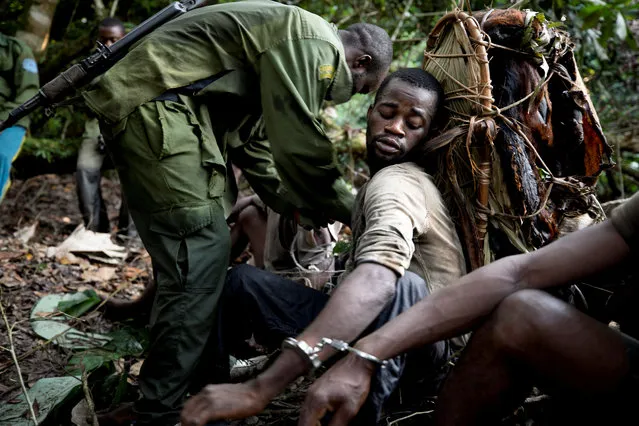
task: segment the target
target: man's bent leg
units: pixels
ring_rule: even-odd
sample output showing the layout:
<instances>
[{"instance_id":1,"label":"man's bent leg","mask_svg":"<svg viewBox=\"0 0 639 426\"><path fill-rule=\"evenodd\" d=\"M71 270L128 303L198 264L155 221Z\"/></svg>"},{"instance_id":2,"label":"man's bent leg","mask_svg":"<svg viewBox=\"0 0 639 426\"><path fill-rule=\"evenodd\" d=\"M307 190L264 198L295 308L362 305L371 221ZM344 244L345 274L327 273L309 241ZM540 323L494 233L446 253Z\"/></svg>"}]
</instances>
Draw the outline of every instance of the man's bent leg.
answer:
<instances>
[{"instance_id":1,"label":"man's bent leg","mask_svg":"<svg viewBox=\"0 0 639 426\"><path fill-rule=\"evenodd\" d=\"M447 379L440 394L436 411L436 425L451 425L494 424L505 408L521 400L533 384L579 396L604 395L615 390L620 384L628 370L628 362L622 338L619 334L561 301L541 291L525 290L514 294L504 300L483 326L474 333L460 360Z\"/></svg>"},{"instance_id":2,"label":"man's bent leg","mask_svg":"<svg viewBox=\"0 0 639 426\"><path fill-rule=\"evenodd\" d=\"M438 382L442 378L435 377L435 373L440 370L450 355L448 342L437 342L409 354L403 354L390 360L385 368L378 370L371 384L371 391L367 400L353 423L359 425L375 425L381 413L382 407L398 386L408 359L413 358L421 365L420 373L433 375L432 380ZM408 271L397 282L395 295L393 299L380 314L374 323L364 334L368 334L382 326L428 296L429 292L424 279L413 273Z\"/></svg>"},{"instance_id":3,"label":"man's bent leg","mask_svg":"<svg viewBox=\"0 0 639 426\"><path fill-rule=\"evenodd\" d=\"M277 349L284 338L299 335L317 316L328 302L328 295L295 282L273 273L248 265L240 265L231 269L228 273L225 287L221 301L220 314L220 326L221 340L228 347L227 352L241 351L243 341L254 335L258 343L271 349Z\"/></svg>"}]
</instances>

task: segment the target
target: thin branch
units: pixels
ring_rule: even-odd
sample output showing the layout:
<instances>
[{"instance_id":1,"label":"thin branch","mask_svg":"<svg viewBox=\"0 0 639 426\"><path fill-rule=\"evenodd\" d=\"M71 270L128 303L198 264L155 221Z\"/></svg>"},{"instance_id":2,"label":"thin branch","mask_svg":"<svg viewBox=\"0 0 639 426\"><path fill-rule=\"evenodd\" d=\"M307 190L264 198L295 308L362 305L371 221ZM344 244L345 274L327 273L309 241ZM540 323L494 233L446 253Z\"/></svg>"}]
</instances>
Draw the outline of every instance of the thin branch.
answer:
<instances>
[{"instance_id":1,"label":"thin branch","mask_svg":"<svg viewBox=\"0 0 639 426\"><path fill-rule=\"evenodd\" d=\"M446 14L448 12L446 11L436 11L434 12L429 12L417 13L413 14L413 16L418 17L429 17L442 16Z\"/></svg>"},{"instance_id":2,"label":"thin branch","mask_svg":"<svg viewBox=\"0 0 639 426\"><path fill-rule=\"evenodd\" d=\"M93 0L95 12L98 18L101 20L105 15L106 8L103 1L101 0Z\"/></svg>"},{"instance_id":3,"label":"thin branch","mask_svg":"<svg viewBox=\"0 0 639 426\"><path fill-rule=\"evenodd\" d=\"M432 414L435 410L427 410L429 411L417 412L413 413L404 417L400 418L390 422L389 423L387 419L387 424L388 426L392 426L398 424L403 421L416 416L424 415L428 415Z\"/></svg>"},{"instance_id":4,"label":"thin branch","mask_svg":"<svg viewBox=\"0 0 639 426\"><path fill-rule=\"evenodd\" d=\"M82 374L81 378L82 382L82 386L86 401L87 401L87 407L91 416L91 422L93 426L99 426L99 421L95 409L95 404L91 395L88 383L88 378L85 366L82 364L81 368L82 370Z\"/></svg>"},{"instance_id":5,"label":"thin branch","mask_svg":"<svg viewBox=\"0 0 639 426\"><path fill-rule=\"evenodd\" d=\"M407 0L405 4L404 10L398 23L391 37L391 40L394 41L396 40L403 25L406 17L410 15L409 12L411 5L412 7L413 0Z\"/></svg>"},{"instance_id":6,"label":"thin branch","mask_svg":"<svg viewBox=\"0 0 639 426\"><path fill-rule=\"evenodd\" d=\"M13 360L17 373L18 378L23 392L24 397L29 409L30 414L35 425L38 425L37 417L34 410L33 405L31 401L23 379L19 363L16 355L15 348L13 340L13 326L10 326L8 319L6 315L4 307L2 303L2 291L0 288L0 311L6 327L10 346L9 351Z\"/></svg>"},{"instance_id":7,"label":"thin branch","mask_svg":"<svg viewBox=\"0 0 639 426\"><path fill-rule=\"evenodd\" d=\"M112 17L114 17L116 13L118 6L119 0L114 0L110 10L109 16Z\"/></svg>"},{"instance_id":8,"label":"thin branch","mask_svg":"<svg viewBox=\"0 0 639 426\"><path fill-rule=\"evenodd\" d=\"M405 39L393 40L394 43L415 43L422 42L428 39L426 38L428 37L425 37L421 38L411 38Z\"/></svg>"},{"instance_id":9,"label":"thin branch","mask_svg":"<svg viewBox=\"0 0 639 426\"><path fill-rule=\"evenodd\" d=\"M618 162L618 169L619 185L621 194L621 198L625 198L625 190L622 164L623 160L621 155L620 144L616 144L616 155Z\"/></svg>"}]
</instances>

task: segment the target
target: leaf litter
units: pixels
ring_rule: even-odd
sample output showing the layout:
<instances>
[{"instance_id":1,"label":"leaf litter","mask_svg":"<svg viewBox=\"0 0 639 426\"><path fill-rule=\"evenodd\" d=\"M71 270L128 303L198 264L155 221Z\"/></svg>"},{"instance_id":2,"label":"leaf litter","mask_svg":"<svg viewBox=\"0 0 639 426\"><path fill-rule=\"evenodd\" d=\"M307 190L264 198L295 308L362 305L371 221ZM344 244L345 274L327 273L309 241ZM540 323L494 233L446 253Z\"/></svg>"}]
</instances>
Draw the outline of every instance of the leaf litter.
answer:
<instances>
[{"instance_id":1,"label":"leaf litter","mask_svg":"<svg viewBox=\"0 0 639 426\"><path fill-rule=\"evenodd\" d=\"M102 239L107 252L116 253L117 262L110 266L104 249L95 256L82 250L75 253L69 250L55 257L56 251L78 228L82 221L77 205L73 175L42 175L27 180L14 182L0 207L0 300L5 306L10 324L14 324L13 339L25 382L39 420L46 419L54 424L74 424L83 426L91 416L82 392L81 373L86 372L97 410L112 409L122 402L133 401L137 396L137 381L149 335L144 328L131 323L114 323L105 318L98 308L104 299L113 294L131 300L140 296L152 274L150 258L144 249L118 249ZM311 379L302 376L258 416L232 422L233 426L295 425ZM20 426L29 424L29 415L9 353L0 349L0 425ZM431 424L432 398L425 398L426 409L422 412L392 412L385 415L382 423L409 426L413 424ZM118 220L119 190L117 179L102 178L102 190L112 224ZM543 425L518 412L502 425ZM0 329L0 348L9 346L4 323ZM58 327L59 332L41 330L41 324Z\"/></svg>"}]
</instances>

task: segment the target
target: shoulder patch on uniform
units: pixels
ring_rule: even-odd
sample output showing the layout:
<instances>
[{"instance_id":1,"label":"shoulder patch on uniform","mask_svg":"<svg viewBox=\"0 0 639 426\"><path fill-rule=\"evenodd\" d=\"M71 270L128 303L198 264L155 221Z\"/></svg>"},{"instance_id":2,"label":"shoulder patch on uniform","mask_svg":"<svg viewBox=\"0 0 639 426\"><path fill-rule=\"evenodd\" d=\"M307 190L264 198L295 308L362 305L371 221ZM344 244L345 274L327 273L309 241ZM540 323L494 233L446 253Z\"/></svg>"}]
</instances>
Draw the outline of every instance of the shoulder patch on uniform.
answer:
<instances>
[{"instance_id":1,"label":"shoulder patch on uniform","mask_svg":"<svg viewBox=\"0 0 639 426\"><path fill-rule=\"evenodd\" d=\"M25 58L23 61L22 65L23 69L27 71L28 72L37 74L38 72L38 68L37 64L35 60L31 58Z\"/></svg>"},{"instance_id":2,"label":"shoulder patch on uniform","mask_svg":"<svg viewBox=\"0 0 639 426\"><path fill-rule=\"evenodd\" d=\"M319 80L326 79L333 79L335 73L335 69L333 65L320 65L318 71L319 71L318 76Z\"/></svg>"}]
</instances>

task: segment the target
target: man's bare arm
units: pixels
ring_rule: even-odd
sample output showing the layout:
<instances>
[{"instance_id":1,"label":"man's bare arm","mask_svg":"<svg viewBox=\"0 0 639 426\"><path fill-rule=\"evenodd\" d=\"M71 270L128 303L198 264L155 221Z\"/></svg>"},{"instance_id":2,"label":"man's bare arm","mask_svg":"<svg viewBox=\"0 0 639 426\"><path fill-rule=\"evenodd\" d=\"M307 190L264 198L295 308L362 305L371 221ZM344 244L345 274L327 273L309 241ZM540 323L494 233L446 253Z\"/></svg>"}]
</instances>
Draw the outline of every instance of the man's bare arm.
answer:
<instances>
[{"instance_id":1,"label":"man's bare arm","mask_svg":"<svg viewBox=\"0 0 639 426\"><path fill-rule=\"evenodd\" d=\"M506 297L520 289L529 288L541 289L566 284L604 270L621 262L629 253L629 247L610 221L603 223L567 236L533 253L514 256L502 259L462 277L458 283L434 293L375 332L359 341L356 347L384 359L391 358L410 349L455 336L471 330Z\"/></svg>"},{"instance_id":2,"label":"man's bare arm","mask_svg":"<svg viewBox=\"0 0 639 426\"><path fill-rule=\"evenodd\" d=\"M313 346L317 344L323 337L329 337L351 342L362 333L380 313L394 295L397 276L393 271L383 266L373 263L363 263L358 266L340 285L331 296L326 306L315 320L298 338ZM272 398L283 390L291 382L309 368L301 363L298 355L291 351L285 351L271 367L257 378L259 390ZM326 350L320 355L323 360L330 356L330 351Z\"/></svg>"}]
</instances>

